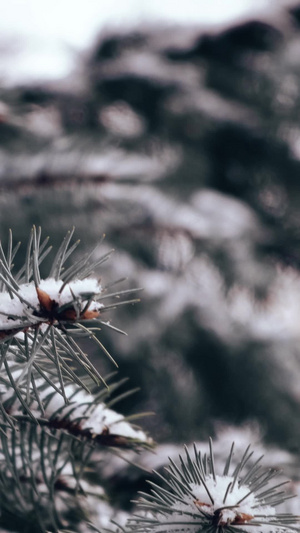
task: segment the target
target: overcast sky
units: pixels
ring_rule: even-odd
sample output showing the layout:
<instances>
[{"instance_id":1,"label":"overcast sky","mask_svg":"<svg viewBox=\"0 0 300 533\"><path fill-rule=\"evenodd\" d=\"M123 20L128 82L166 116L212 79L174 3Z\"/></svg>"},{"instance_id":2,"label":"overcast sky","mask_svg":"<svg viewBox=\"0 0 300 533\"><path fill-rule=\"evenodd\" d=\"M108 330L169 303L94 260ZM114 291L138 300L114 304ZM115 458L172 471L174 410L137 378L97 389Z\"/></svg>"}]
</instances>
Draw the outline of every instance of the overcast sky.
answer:
<instances>
[{"instance_id":1,"label":"overcast sky","mask_svg":"<svg viewBox=\"0 0 300 533\"><path fill-rule=\"evenodd\" d=\"M77 51L88 47L102 27L154 21L163 19L170 22L215 23L229 21L249 12L253 7L262 9L271 4L269 0L77 0L0 0L0 75L3 82L29 81L33 79L55 78L67 75L74 63Z\"/></svg>"}]
</instances>

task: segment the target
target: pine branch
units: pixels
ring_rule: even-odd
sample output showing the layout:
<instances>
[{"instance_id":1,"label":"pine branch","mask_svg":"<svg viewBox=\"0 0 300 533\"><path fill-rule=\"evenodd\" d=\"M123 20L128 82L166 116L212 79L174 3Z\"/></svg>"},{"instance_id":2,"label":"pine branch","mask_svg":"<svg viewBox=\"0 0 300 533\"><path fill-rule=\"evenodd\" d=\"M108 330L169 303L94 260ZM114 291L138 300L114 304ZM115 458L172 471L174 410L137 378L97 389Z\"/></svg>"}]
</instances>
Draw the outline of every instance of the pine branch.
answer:
<instances>
[{"instance_id":1,"label":"pine branch","mask_svg":"<svg viewBox=\"0 0 300 533\"><path fill-rule=\"evenodd\" d=\"M100 529L98 533L148 533L152 532L167 533L198 533L202 532L213 533L246 533L250 531L256 531L260 533L275 533L300 531L300 517L287 513L277 513L275 507L292 497L281 489L288 481L269 483L280 474L279 470L258 468L261 457L251 464L252 452L248 447L235 468L230 472L230 466L233 450L232 446L222 474L218 474L215 469L212 443L210 439L210 452L208 456L200 454L195 445L193 456L185 446L185 458L179 457L179 465L170 459L170 467L166 468L167 476L158 475L164 487L150 481L152 489L150 494L142 493L137 503L140 511L129 519L125 528Z\"/></svg>"},{"instance_id":2,"label":"pine branch","mask_svg":"<svg viewBox=\"0 0 300 533\"><path fill-rule=\"evenodd\" d=\"M23 524L31 525L32 531L44 531L48 530L57 531L64 523L64 515L71 509L79 506L78 494L82 493L81 484L81 474L90 457L90 451L83 443L70 438L65 434L55 435L37 426L19 421L18 430L10 429L5 436L1 435L0 473L1 511L12 515L23 520Z\"/></svg>"},{"instance_id":3,"label":"pine branch","mask_svg":"<svg viewBox=\"0 0 300 533\"><path fill-rule=\"evenodd\" d=\"M60 382L50 384L36 376L37 372L33 370L32 377L37 389L28 399L30 414L24 411L24 405L8 381L4 378L0 379L0 389L2 393L2 398L4 411L12 417L16 425L21 422L36 423L41 427L54 431L62 431L93 446L137 450L153 447L152 440L138 427L131 423L133 419L144 417L147 413L125 417L111 408L114 405L136 391L136 389L116 394L118 389L124 384L125 380L109 383L109 389L103 386L96 389L95 393L89 393L76 383L68 384L64 387L64 392L60 388ZM16 383L18 381L17 377L22 369L21 365L13 364L9 372ZM86 388L92 388L93 384L90 379ZM110 381L110 375L107 379Z\"/></svg>"},{"instance_id":4,"label":"pine branch","mask_svg":"<svg viewBox=\"0 0 300 533\"><path fill-rule=\"evenodd\" d=\"M96 473L96 468L93 462L93 452L104 447L113 452L114 448L138 451L143 448L150 448L153 442L139 429L132 425L127 418L107 407L113 393L114 401L121 400L125 393L117 393L125 380L112 382L109 389L102 387L90 395L77 384L68 384L64 390L69 399L66 405L62 394L58 394L59 382L54 390L44 381L40 379L35 380L44 409L43 417L39 412L38 400L32 394L29 413L36 418L36 424L30 415L25 413L19 398L6 380L2 377L1 384L3 398L3 407L9 412L14 425L1 424L2 433L0 437L0 507L4 515L11 513L34 531L41 533L49 530L57 532L67 523L64 516L76 509L79 522L86 520L85 511L87 504L86 495L95 493L86 479L90 472ZM21 368L15 363L10 370L15 380ZM101 485L101 478L97 475L97 485ZM91 380L87 380L89 388L92 384ZM76 523L76 519L72 518L72 524ZM109 383L113 376L108 376Z\"/></svg>"},{"instance_id":5,"label":"pine branch","mask_svg":"<svg viewBox=\"0 0 300 533\"><path fill-rule=\"evenodd\" d=\"M137 299L127 300L128 290L110 293L102 287L97 279L88 277L105 261L110 257L111 252L107 253L99 259L92 260L93 252L87 254L77 262L67 267L67 263L80 242L71 243L74 227L65 237L54 257L48 277L43 279L40 270L40 266L51 251L47 238L41 242L41 230L33 227L28 243L23 267L15 275L13 271L13 260L19 248L19 243L14 249L11 234L6 255L0 243L0 350L2 374L6 374L11 386L17 394L25 412L33 418L30 405L32 395L37 401L42 415L44 409L36 380L41 379L62 395L66 403L65 384L69 381L75 382L83 388L87 388L82 376L88 375L97 384L106 382L77 343L77 338L87 337L96 342L106 356L116 365L114 360L98 337L99 326L103 325L124 333L102 319L105 310L128 302L133 303ZM18 361L21 370L17 380L10 375L10 365L11 361ZM112 303L105 304L100 300L110 298ZM118 301L124 294L126 302Z\"/></svg>"}]
</instances>

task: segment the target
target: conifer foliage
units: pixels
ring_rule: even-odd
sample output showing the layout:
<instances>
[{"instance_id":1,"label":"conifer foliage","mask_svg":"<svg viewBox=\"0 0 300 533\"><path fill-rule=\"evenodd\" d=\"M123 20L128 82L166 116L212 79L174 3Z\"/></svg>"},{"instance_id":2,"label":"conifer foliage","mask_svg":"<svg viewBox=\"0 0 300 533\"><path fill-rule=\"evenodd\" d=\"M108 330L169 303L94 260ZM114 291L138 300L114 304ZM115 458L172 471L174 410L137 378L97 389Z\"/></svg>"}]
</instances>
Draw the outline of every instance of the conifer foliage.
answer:
<instances>
[{"instance_id":1,"label":"conifer foliage","mask_svg":"<svg viewBox=\"0 0 300 533\"><path fill-rule=\"evenodd\" d=\"M178 463L171 459L166 477L159 474L161 485L151 482L152 493L142 493L137 505L138 511L119 526L113 513L104 520L100 518L102 506L106 504L105 483L101 476L101 462L107 462L107 453L137 452L152 447L151 439L128 418L116 412L112 407L133 391L119 392L125 380L113 381L114 375L103 378L80 346L80 337L88 337L98 344L104 354L114 361L98 337L102 324L117 329L101 318L106 309L136 300L118 300L132 291L108 292L94 276L96 268L108 258L110 253L93 262L91 253L71 266L66 262L79 243L71 244L74 229L67 234L54 257L48 277L42 278L40 268L50 249L47 239L41 241L41 231L33 227L27 247L24 266L15 274L13 262L20 245L14 247L11 234L7 254L0 246L1 262L0 325L1 351L0 487L1 525L11 530L40 532L95 531L182 533L241 533L256 529L262 533L300 531L299 518L288 512L276 512L276 507L292 497L281 490L287 481L272 482L278 474L277 469L263 469L260 464L262 457L253 460L249 445L237 463L234 457L234 444L231 448L222 472L217 473L211 438L209 442L209 454L202 454L194 444L193 455L186 447L184 460L180 455ZM93 524L93 515L99 516Z\"/></svg>"},{"instance_id":2,"label":"conifer foliage","mask_svg":"<svg viewBox=\"0 0 300 533\"><path fill-rule=\"evenodd\" d=\"M117 365L94 332L100 324L111 325L102 320L102 313L117 303L106 305L101 302L108 298L119 298L122 293L107 294L106 290L101 287L97 279L87 277L111 255L107 254L99 260L91 262L91 253L75 264L65 268L66 261L78 245L79 240L69 247L74 230L67 234L56 254L47 279L41 279L40 265L51 250L47 238L41 243L41 231L33 228L27 248L25 264L18 273L13 274L13 260L20 245L13 248L11 235L7 255L0 247L1 259L0 327L1 351L1 363L7 375L5 383L12 387L19 401L29 416L33 416L30 405L34 397L43 415L44 409L36 382L37 376L46 382L66 400L64 382L71 379L86 389L84 382L73 369L75 364L97 384L104 380L75 340L79 337L87 336L93 339L107 356ZM13 371L11 365L15 360L21 366ZM91 321L93 325L89 327L85 325L87 321Z\"/></svg>"},{"instance_id":3,"label":"conifer foliage","mask_svg":"<svg viewBox=\"0 0 300 533\"><path fill-rule=\"evenodd\" d=\"M145 433L112 408L116 402L133 391L117 392L124 384L124 380L113 381L113 375L103 378L80 346L80 338L87 337L98 344L104 354L114 361L97 336L101 325L112 326L101 318L106 309L118 305L118 299L129 291L108 293L91 274L110 254L92 262L90 254L69 267L66 262L79 243L70 244L74 230L68 233L55 255L48 277L42 280L40 269L41 264L51 250L47 239L41 241L41 231L33 228L28 242L24 266L15 274L13 262L20 245L14 247L11 235L7 255L0 246L1 259L0 330L1 376L0 380L1 402L0 489L1 525L22 531L57 531L66 526L78 527L87 513L87 498L95 489L84 479L86 471L97 472L92 453L96 450L136 450L152 445ZM97 477L96 494L98 501L104 498L101 483ZM111 303L105 305L107 297Z\"/></svg>"},{"instance_id":4,"label":"conifer foliage","mask_svg":"<svg viewBox=\"0 0 300 533\"><path fill-rule=\"evenodd\" d=\"M255 530L266 533L272 531L289 531L298 530L299 522L297 517L289 513L276 513L276 507L291 497L281 489L288 481L272 482L279 473L277 469L264 469L260 464L262 457L257 458L247 466L253 455L249 445L237 464L232 467L231 463L233 455L234 443L232 445L223 470L220 474L216 472L212 443L210 439L210 455L203 454L194 446L193 455L185 447L186 459L180 457L179 467L172 459L167 470L167 479L161 476L165 489L153 482L151 494L143 494L138 503L140 509L144 510L144 514L137 514L128 521L128 532L144 533L148 532L175 533L182 531L194 533L205 531L210 533L251 531Z\"/></svg>"}]
</instances>

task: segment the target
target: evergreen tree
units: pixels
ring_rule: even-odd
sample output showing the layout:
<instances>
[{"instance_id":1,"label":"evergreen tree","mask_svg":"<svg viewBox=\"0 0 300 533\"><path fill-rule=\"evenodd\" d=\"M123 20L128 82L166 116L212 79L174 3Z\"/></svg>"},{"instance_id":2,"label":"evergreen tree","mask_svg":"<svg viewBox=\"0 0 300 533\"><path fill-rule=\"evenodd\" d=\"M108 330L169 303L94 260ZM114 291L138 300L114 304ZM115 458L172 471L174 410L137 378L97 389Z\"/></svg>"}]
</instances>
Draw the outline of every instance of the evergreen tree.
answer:
<instances>
[{"instance_id":1,"label":"evergreen tree","mask_svg":"<svg viewBox=\"0 0 300 533\"><path fill-rule=\"evenodd\" d=\"M86 529L88 513L95 528L110 528L110 517L123 529L141 527L126 517L137 512L131 502L139 491L150 493L146 480L158 484L152 468L161 476L169 455L176 465L184 443L196 442L196 450L209 454L206 437L213 436L216 473L221 476L233 440L239 461L250 441L258 454L265 453L266 468L283 468L297 490L299 478L299 211L299 3L289 7L274 6L272 12L220 27L143 27L104 32L69 80L1 88L0 117L0 158L1 296L1 386L3 493L2 527L20 531L23 527ZM112 430L107 431L105 417L112 416L116 398L122 400L116 407L128 433L118 432L111 417ZM132 412L154 412L156 416L143 418L143 435L130 423ZM33 224L42 226L57 252L53 255L37 229L27 238ZM284 502L277 512L299 515L296 499ZM141 296L127 292L136 287L144 288L139 305L115 305ZM82 246L77 248L66 231L74 225ZM151 445L148 434L157 442L156 454L135 452ZM23 244L18 253L9 234L10 227ZM129 375L129 388L141 390L131 397L122 380ZM121 377L109 376L115 368L111 356L117 359ZM230 527L238 528L240 519L234 510ZM92 419L100 430L96 437L88 425ZM112 260L102 262L112 248L116 249ZM114 287L115 280L129 278L125 284ZM59 440L62 456L55 455L55 445ZM120 324L127 337L112 329ZM196 456L189 446L189 458L197 463ZM153 495L142 497L153 506ZM48 452L39 458L43 442ZM165 497L171 505L176 493ZM88 256L106 233L103 243Z\"/></svg>"}]
</instances>

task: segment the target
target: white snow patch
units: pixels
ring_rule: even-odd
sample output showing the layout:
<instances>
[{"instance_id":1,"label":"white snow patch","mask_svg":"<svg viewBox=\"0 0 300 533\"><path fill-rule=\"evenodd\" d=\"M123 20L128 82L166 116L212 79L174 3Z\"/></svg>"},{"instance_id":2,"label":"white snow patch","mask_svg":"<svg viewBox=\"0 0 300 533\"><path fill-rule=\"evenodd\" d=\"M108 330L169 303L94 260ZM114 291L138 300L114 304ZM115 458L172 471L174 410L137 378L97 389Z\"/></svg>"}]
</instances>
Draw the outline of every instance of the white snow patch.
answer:
<instances>
[{"instance_id":1,"label":"white snow patch","mask_svg":"<svg viewBox=\"0 0 300 533\"><path fill-rule=\"evenodd\" d=\"M15 328L22 326L26 320L26 314L40 308L37 292L33 281L27 284L21 284L19 288L18 294L12 294L12 298L8 292L0 292L0 330ZM100 294L102 289L97 279L92 279L76 280L66 284L61 293L60 290L64 282L60 280L49 278L40 282L39 288L48 294L50 298L56 302L59 307L74 301L74 296L80 299L83 306L88 300L90 296ZM91 302L88 310L98 310L104 305L98 302Z\"/></svg>"},{"instance_id":2,"label":"white snow patch","mask_svg":"<svg viewBox=\"0 0 300 533\"><path fill-rule=\"evenodd\" d=\"M216 475L215 480L211 474L205 478L205 483L214 503L211 500L204 485L192 484L190 486L197 500L195 503L207 513L213 516L216 511L222 509L222 521L230 523L234 522L235 518L241 515L247 515L250 517L257 515L264 515L264 518L258 519L263 522L268 520L272 516L276 514L275 508L268 505L260 505L253 492L250 492L250 487L247 485L239 485L238 481L234 484L234 477L230 476L222 476ZM229 489L224 504L224 499L227 489L230 484L233 489ZM246 520L243 529L247 523Z\"/></svg>"},{"instance_id":3,"label":"white snow patch","mask_svg":"<svg viewBox=\"0 0 300 533\"><path fill-rule=\"evenodd\" d=\"M174 503L171 508L173 512L171 514L159 515L160 526L155 527L155 531L171 532L180 531L173 524L181 524L187 528L189 532L198 532L204 523L208 524L210 520L208 516L215 517L215 512L220 511L220 520L226 525L234 525L234 520L239 517L244 518L245 522L237 527L247 531L251 531L251 517L259 516L260 525L257 526L260 533L270 533L270 525L266 522L276 515L275 509L267 505L259 506L254 494L250 492L249 486L245 485L240 486L236 483L233 490L228 492L225 504L223 502L228 486L235 479L231 476L218 476L214 479L212 475L205 476L205 482L208 489L214 502L210 499L204 485L191 483L190 486L194 496L186 496L182 501ZM204 514L199 515L196 508L203 510ZM249 515L248 521L242 516L243 515ZM246 497L244 501L239 504L238 502ZM170 526L166 529L166 523Z\"/></svg>"},{"instance_id":4,"label":"white snow patch","mask_svg":"<svg viewBox=\"0 0 300 533\"><path fill-rule=\"evenodd\" d=\"M249 487L243 484L240 488L236 482L233 491L228 493L225 505L223 502L224 497L229 484L233 482L233 476L222 476L216 475L216 480L211 476L206 477L205 482L214 502L213 506L204 486L203 485L191 484L191 488L196 498L206 506L207 504L211 505L212 513L216 510L222 508L220 507L237 505L237 502L246 496L249 492ZM239 507L240 511L247 514L253 514L252 507L256 502L252 492Z\"/></svg>"},{"instance_id":5,"label":"white snow patch","mask_svg":"<svg viewBox=\"0 0 300 533\"><path fill-rule=\"evenodd\" d=\"M72 385L67 385L65 389L66 396L71 399L70 404L66 405L62 396L57 394L53 395L45 410L46 417L49 418L55 414L55 412L59 410L56 418L61 419L65 418L73 422L80 421L80 426L82 430L89 430L94 434L100 435L104 431L108 430L110 434L136 439L144 442L148 440L146 435L142 430L136 429L128 422L124 418L124 416L111 409L107 408L104 403L95 404L95 397L82 390L78 390ZM48 388L41 395L42 400L50 393ZM33 413L39 417L39 411Z\"/></svg>"}]
</instances>

